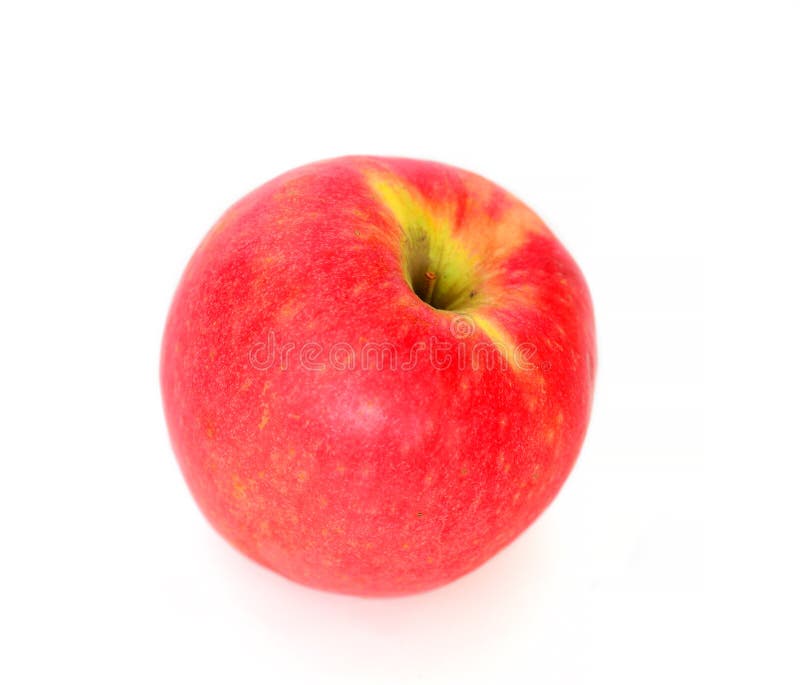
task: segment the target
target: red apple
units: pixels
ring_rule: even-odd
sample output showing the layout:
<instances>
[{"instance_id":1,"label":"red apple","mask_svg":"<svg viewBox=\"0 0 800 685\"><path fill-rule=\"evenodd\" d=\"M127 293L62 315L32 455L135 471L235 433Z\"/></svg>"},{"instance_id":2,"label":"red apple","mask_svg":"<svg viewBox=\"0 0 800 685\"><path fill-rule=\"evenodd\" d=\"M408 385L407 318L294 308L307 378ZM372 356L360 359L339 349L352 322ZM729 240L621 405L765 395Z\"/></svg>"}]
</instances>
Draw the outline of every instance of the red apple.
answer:
<instances>
[{"instance_id":1,"label":"red apple","mask_svg":"<svg viewBox=\"0 0 800 685\"><path fill-rule=\"evenodd\" d=\"M210 523L241 552L290 579L318 588L366 596L407 594L437 587L476 568L526 529L558 493L577 456L588 424L595 366L594 322L589 292L577 265L535 213L503 189L472 173L437 163L396 158L348 157L307 165L276 178L236 203L209 232L187 266L172 303L163 340L160 380L171 441L189 488Z\"/></svg>"}]
</instances>

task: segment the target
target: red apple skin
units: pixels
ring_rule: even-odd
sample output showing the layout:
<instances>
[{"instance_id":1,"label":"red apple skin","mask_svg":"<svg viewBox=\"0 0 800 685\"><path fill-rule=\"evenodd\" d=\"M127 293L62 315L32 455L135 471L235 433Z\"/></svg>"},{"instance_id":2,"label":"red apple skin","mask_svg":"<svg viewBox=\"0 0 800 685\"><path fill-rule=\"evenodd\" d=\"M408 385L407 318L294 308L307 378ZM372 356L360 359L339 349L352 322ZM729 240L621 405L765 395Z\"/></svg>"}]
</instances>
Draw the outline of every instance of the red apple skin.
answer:
<instances>
[{"instance_id":1,"label":"red apple skin","mask_svg":"<svg viewBox=\"0 0 800 685\"><path fill-rule=\"evenodd\" d=\"M395 158L347 157L307 165L274 179L237 202L208 233L185 270L171 306L162 344L161 381L166 419L179 466L198 505L216 530L244 554L290 579L320 589L365 596L402 595L436 588L478 567L526 529L555 497L576 460L588 424L595 368L594 320L588 288L575 262L538 217L511 194L477 175L438 163ZM401 266L410 223L424 223L432 238L456 245L473 269L471 300L457 311L434 309L412 291ZM363 348L367 342L393 344L401 368L361 359ZM451 345L453 363L434 361L426 349L411 364L413 345L433 339ZM354 369L328 362L333 345L358 355ZM278 347L292 342L296 347L267 368L269 335ZM311 364L298 358L300 349L308 341L319 345ZM465 368L455 360L459 348L469 361ZM509 353L524 342L522 357Z\"/></svg>"}]
</instances>

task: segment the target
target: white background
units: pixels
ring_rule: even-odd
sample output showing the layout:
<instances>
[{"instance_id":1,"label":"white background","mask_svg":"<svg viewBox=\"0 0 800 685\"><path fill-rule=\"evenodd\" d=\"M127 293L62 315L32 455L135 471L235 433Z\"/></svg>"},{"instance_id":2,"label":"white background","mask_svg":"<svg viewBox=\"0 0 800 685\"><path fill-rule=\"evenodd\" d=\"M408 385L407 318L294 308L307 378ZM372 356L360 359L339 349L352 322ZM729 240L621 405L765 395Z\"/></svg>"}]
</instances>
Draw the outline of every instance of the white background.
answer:
<instances>
[{"instance_id":1,"label":"white background","mask_svg":"<svg viewBox=\"0 0 800 685\"><path fill-rule=\"evenodd\" d=\"M5 683L699 683L736 675L744 682L798 682L798 447L791 430L798 421L796 341L800 164L798 84L800 22L795 2L483 3L185 3L3 3L0 10L0 255L2 428L0 486L0 679ZM595 298L600 364L592 425L579 463L556 502L529 531L485 566L441 590L400 600L365 600L316 592L288 582L242 558L213 533L192 502L171 453L162 417L157 376L160 338L169 301L188 256L217 217L238 197L282 171L318 159L356 152L436 159L477 171L518 194L543 216L581 264Z\"/></svg>"}]
</instances>

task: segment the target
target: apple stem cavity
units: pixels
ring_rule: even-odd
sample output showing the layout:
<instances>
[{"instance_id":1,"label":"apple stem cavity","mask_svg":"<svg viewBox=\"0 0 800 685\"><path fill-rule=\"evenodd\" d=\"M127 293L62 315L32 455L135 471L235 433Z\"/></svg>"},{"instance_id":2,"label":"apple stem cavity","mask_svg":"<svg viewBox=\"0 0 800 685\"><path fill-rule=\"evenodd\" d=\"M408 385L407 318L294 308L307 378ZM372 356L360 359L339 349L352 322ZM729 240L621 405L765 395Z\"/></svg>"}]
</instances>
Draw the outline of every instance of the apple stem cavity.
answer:
<instances>
[{"instance_id":1,"label":"apple stem cavity","mask_svg":"<svg viewBox=\"0 0 800 685\"><path fill-rule=\"evenodd\" d=\"M475 298L481 286L476 260L464 249L457 244L455 238L444 230L417 225L413 225L405 229L405 237L403 241L403 269L406 280L411 289L422 302L435 309L451 311L464 311L475 307L477 303Z\"/></svg>"}]
</instances>

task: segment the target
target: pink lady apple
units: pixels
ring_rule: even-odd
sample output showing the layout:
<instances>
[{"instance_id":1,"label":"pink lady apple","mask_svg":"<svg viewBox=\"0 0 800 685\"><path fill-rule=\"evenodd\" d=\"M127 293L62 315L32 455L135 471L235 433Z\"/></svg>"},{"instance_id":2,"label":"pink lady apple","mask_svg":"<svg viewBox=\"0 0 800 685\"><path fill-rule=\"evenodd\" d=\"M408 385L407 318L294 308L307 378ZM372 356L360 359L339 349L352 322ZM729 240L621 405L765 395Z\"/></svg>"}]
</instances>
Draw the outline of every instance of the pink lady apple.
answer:
<instances>
[{"instance_id":1,"label":"pink lady apple","mask_svg":"<svg viewBox=\"0 0 800 685\"><path fill-rule=\"evenodd\" d=\"M185 270L172 304L163 338L161 380L166 418L177 459L194 498L215 529L244 554L284 576L316 588L368 596L408 594L440 586L479 566L525 530L556 495L576 460L589 420L595 364L593 312L586 284L575 262L535 213L506 191L475 174L438 163L395 158L348 157L316 163L288 172L247 195L226 212L201 243Z\"/></svg>"}]
</instances>

